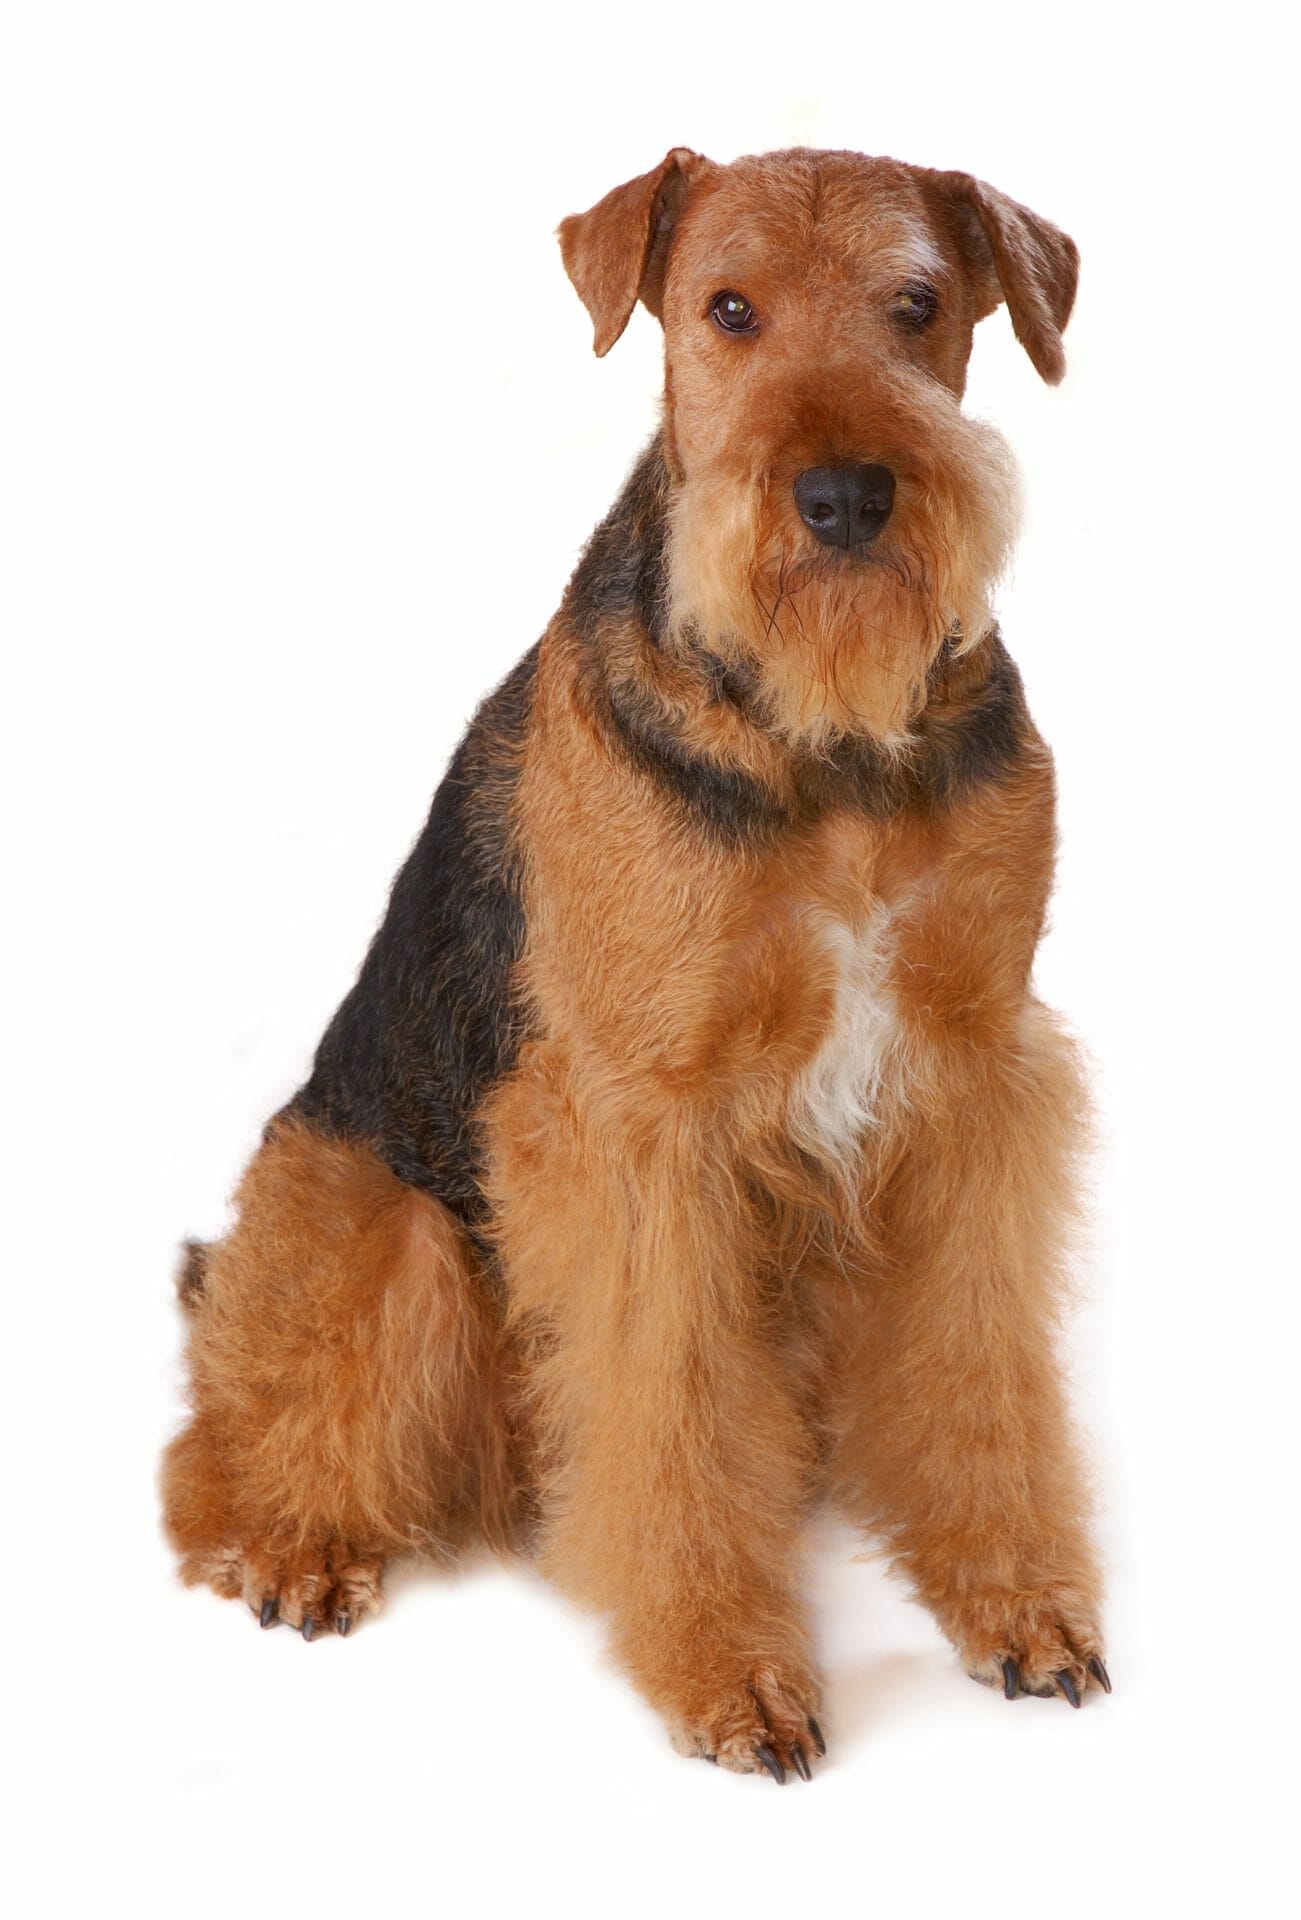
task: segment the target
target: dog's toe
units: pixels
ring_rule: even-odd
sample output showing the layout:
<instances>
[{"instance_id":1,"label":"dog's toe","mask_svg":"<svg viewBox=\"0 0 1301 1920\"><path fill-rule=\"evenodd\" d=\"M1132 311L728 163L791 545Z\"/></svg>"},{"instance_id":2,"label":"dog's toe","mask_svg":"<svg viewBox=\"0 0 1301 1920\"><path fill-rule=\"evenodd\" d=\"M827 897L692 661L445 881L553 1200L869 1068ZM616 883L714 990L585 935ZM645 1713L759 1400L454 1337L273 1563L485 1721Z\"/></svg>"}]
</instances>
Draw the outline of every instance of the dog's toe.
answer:
<instances>
[{"instance_id":1,"label":"dog's toe","mask_svg":"<svg viewBox=\"0 0 1301 1920\"><path fill-rule=\"evenodd\" d=\"M813 1778L812 1762L825 1756L827 1744L817 1721L808 1711L806 1681L788 1682L769 1670L748 1677L684 1720L671 1724L671 1737L675 1750L687 1756L703 1758L730 1772L766 1774L779 1784L785 1784L791 1771L807 1782Z\"/></svg>"},{"instance_id":2,"label":"dog's toe","mask_svg":"<svg viewBox=\"0 0 1301 1920\"><path fill-rule=\"evenodd\" d=\"M284 1553L268 1548L232 1549L222 1557L222 1580L209 1580L219 1592L233 1597L240 1592L263 1629L285 1623L309 1642L328 1629L346 1638L359 1622L378 1611L382 1603L382 1561L356 1554L342 1541L318 1550Z\"/></svg>"},{"instance_id":3,"label":"dog's toe","mask_svg":"<svg viewBox=\"0 0 1301 1920\"><path fill-rule=\"evenodd\" d=\"M1098 1635L1070 1606L1058 1606L1048 1597L1032 1602L1008 1602L1001 1621L990 1621L987 1613L979 1630L972 1631L960 1645L968 1673L983 1684L1000 1688L1009 1701L1023 1694L1061 1698L1077 1709L1088 1690L1111 1691L1110 1679L1097 1646Z\"/></svg>"}]
</instances>

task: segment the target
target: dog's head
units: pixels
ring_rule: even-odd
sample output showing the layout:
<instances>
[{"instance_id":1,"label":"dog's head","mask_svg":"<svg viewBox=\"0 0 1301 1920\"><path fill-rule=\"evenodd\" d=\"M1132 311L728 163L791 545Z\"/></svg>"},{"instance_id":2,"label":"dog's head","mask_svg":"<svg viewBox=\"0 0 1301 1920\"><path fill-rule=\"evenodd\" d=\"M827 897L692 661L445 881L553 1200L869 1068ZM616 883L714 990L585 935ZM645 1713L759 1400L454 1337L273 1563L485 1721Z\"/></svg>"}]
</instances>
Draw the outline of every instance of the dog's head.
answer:
<instances>
[{"instance_id":1,"label":"dog's head","mask_svg":"<svg viewBox=\"0 0 1301 1920\"><path fill-rule=\"evenodd\" d=\"M1015 478L1004 441L960 411L974 324L1005 300L1018 338L1045 380L1058 381L1064 370L1061 337L1075 295L1077 250L1059 230L971 176L848 154L796 150L719 165L677 148L654 170L620 187L559 229L565 265L592 318L598 355L618 340L639 297L662 322L666 338L665 449L673 487L669 557L671 630L759 668L779 727L805 740L849 730L901 741L924 698L927 670L946 639L973 645L991 625L990 596L1015 529Z\"/></svg>"}]
</instances>

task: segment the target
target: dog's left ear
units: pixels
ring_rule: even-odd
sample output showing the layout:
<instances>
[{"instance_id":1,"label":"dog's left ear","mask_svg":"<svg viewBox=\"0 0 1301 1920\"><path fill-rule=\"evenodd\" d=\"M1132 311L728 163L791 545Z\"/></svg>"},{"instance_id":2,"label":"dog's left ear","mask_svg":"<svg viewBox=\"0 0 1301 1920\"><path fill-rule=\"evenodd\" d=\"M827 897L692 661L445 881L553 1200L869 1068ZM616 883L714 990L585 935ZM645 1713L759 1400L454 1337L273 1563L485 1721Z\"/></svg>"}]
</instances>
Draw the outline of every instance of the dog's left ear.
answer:
<instances>
[{"instance_id":1,"label":"dog's left ear","mask_svg":"<svg viewBox=\"0 0 1301 1920\"><path fill-rule=\"evenodd\" d=\"M1079 253L1073 241L1057 227L971 175L958 172L933 172L930 176L948 208L974 276L978 302L977 318L983 318L1005 298L1015 334L1044 380L1056 385L1067 369L1061 337L1072 309L1077 288Z\"/></svg>"},{"instance_id":2,"label":"dog's left ear","mask_svg":"<svg viewBox=\"0 0 1301 1920\"><path fill-rule=\"evenodd\" d=\"M567 217L560 225L559 236L565 269L589 312L595 328L594 349L598 357L607 353L624 331L638 298L659 318L668 245L692 177L709 162L690 149L676 148L654 169L613 190L586 213Z\"/></svg>"}]
</instances>

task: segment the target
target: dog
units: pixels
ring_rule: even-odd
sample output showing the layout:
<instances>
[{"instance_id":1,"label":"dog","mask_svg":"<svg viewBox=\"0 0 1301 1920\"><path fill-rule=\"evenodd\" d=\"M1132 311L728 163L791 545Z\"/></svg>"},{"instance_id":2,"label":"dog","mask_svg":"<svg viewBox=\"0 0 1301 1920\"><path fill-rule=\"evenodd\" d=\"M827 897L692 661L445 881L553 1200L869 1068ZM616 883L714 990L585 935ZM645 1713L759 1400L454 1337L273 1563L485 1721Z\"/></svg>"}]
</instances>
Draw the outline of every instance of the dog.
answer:
<instances>
[{"instance_id":1,"label":"dog","mask_svg":"<svg viewBox=\"0 0 1301 1920\"><path fill-rule=\"evenodd\" d=\"M848 152L787 151L721 165L683 147L560 226L562 259L606 354L641 299L665 330L663 423L583 555L547 632L481 707L455 755L360 972L322 1040L308 1082L271 1122L238 1191L234 1229L184 1261L192 1415L165 1455L162 1505L183 1574L302 1632L346 1634L379 1605L384 1560L402 1551L522 1553L608 1622L617 1655L685 1753L783 1781L825 1753L819 1680L798 1590L803 1529L820 1502L880 1539L974 1676L1014 1697L1108 1691L1088 1497L1053 1350L1088 1104L1074 1047L1030 987L1054 862L1054 775L990 606L1015 528L1015 476L1004 442L960 410L974 325L1001 303L1038 374L1059 381L1078 252L1060 230L978 179Z\"/></svg>"}]
</instances>

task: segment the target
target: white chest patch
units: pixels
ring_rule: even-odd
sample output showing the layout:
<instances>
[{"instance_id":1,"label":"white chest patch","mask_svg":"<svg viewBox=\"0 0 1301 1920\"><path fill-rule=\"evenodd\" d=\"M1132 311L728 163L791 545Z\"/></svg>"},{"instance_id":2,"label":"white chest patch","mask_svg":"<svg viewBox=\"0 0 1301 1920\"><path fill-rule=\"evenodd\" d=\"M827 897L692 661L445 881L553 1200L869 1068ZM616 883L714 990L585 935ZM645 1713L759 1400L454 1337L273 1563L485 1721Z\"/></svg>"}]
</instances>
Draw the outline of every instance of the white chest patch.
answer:
<instances>
[{"instance_id":1,"label":"white chest patch","mask_svg":"<svg viewBox=\"0 0 1301 1920\"><path fill-rule=\"evenodd\" d=\"M792 1095L791 1131L798 1142L821 1157L843 1161L854 1153L865 1130L877 1123L880 1099L898 1032L897 1014L887 985L890 959L890 914L885 911L856 931L833 919L823 923L827 953L837 972L832 1022L818 1051L797 1082Z\"/></svg>"}]
</instances>

